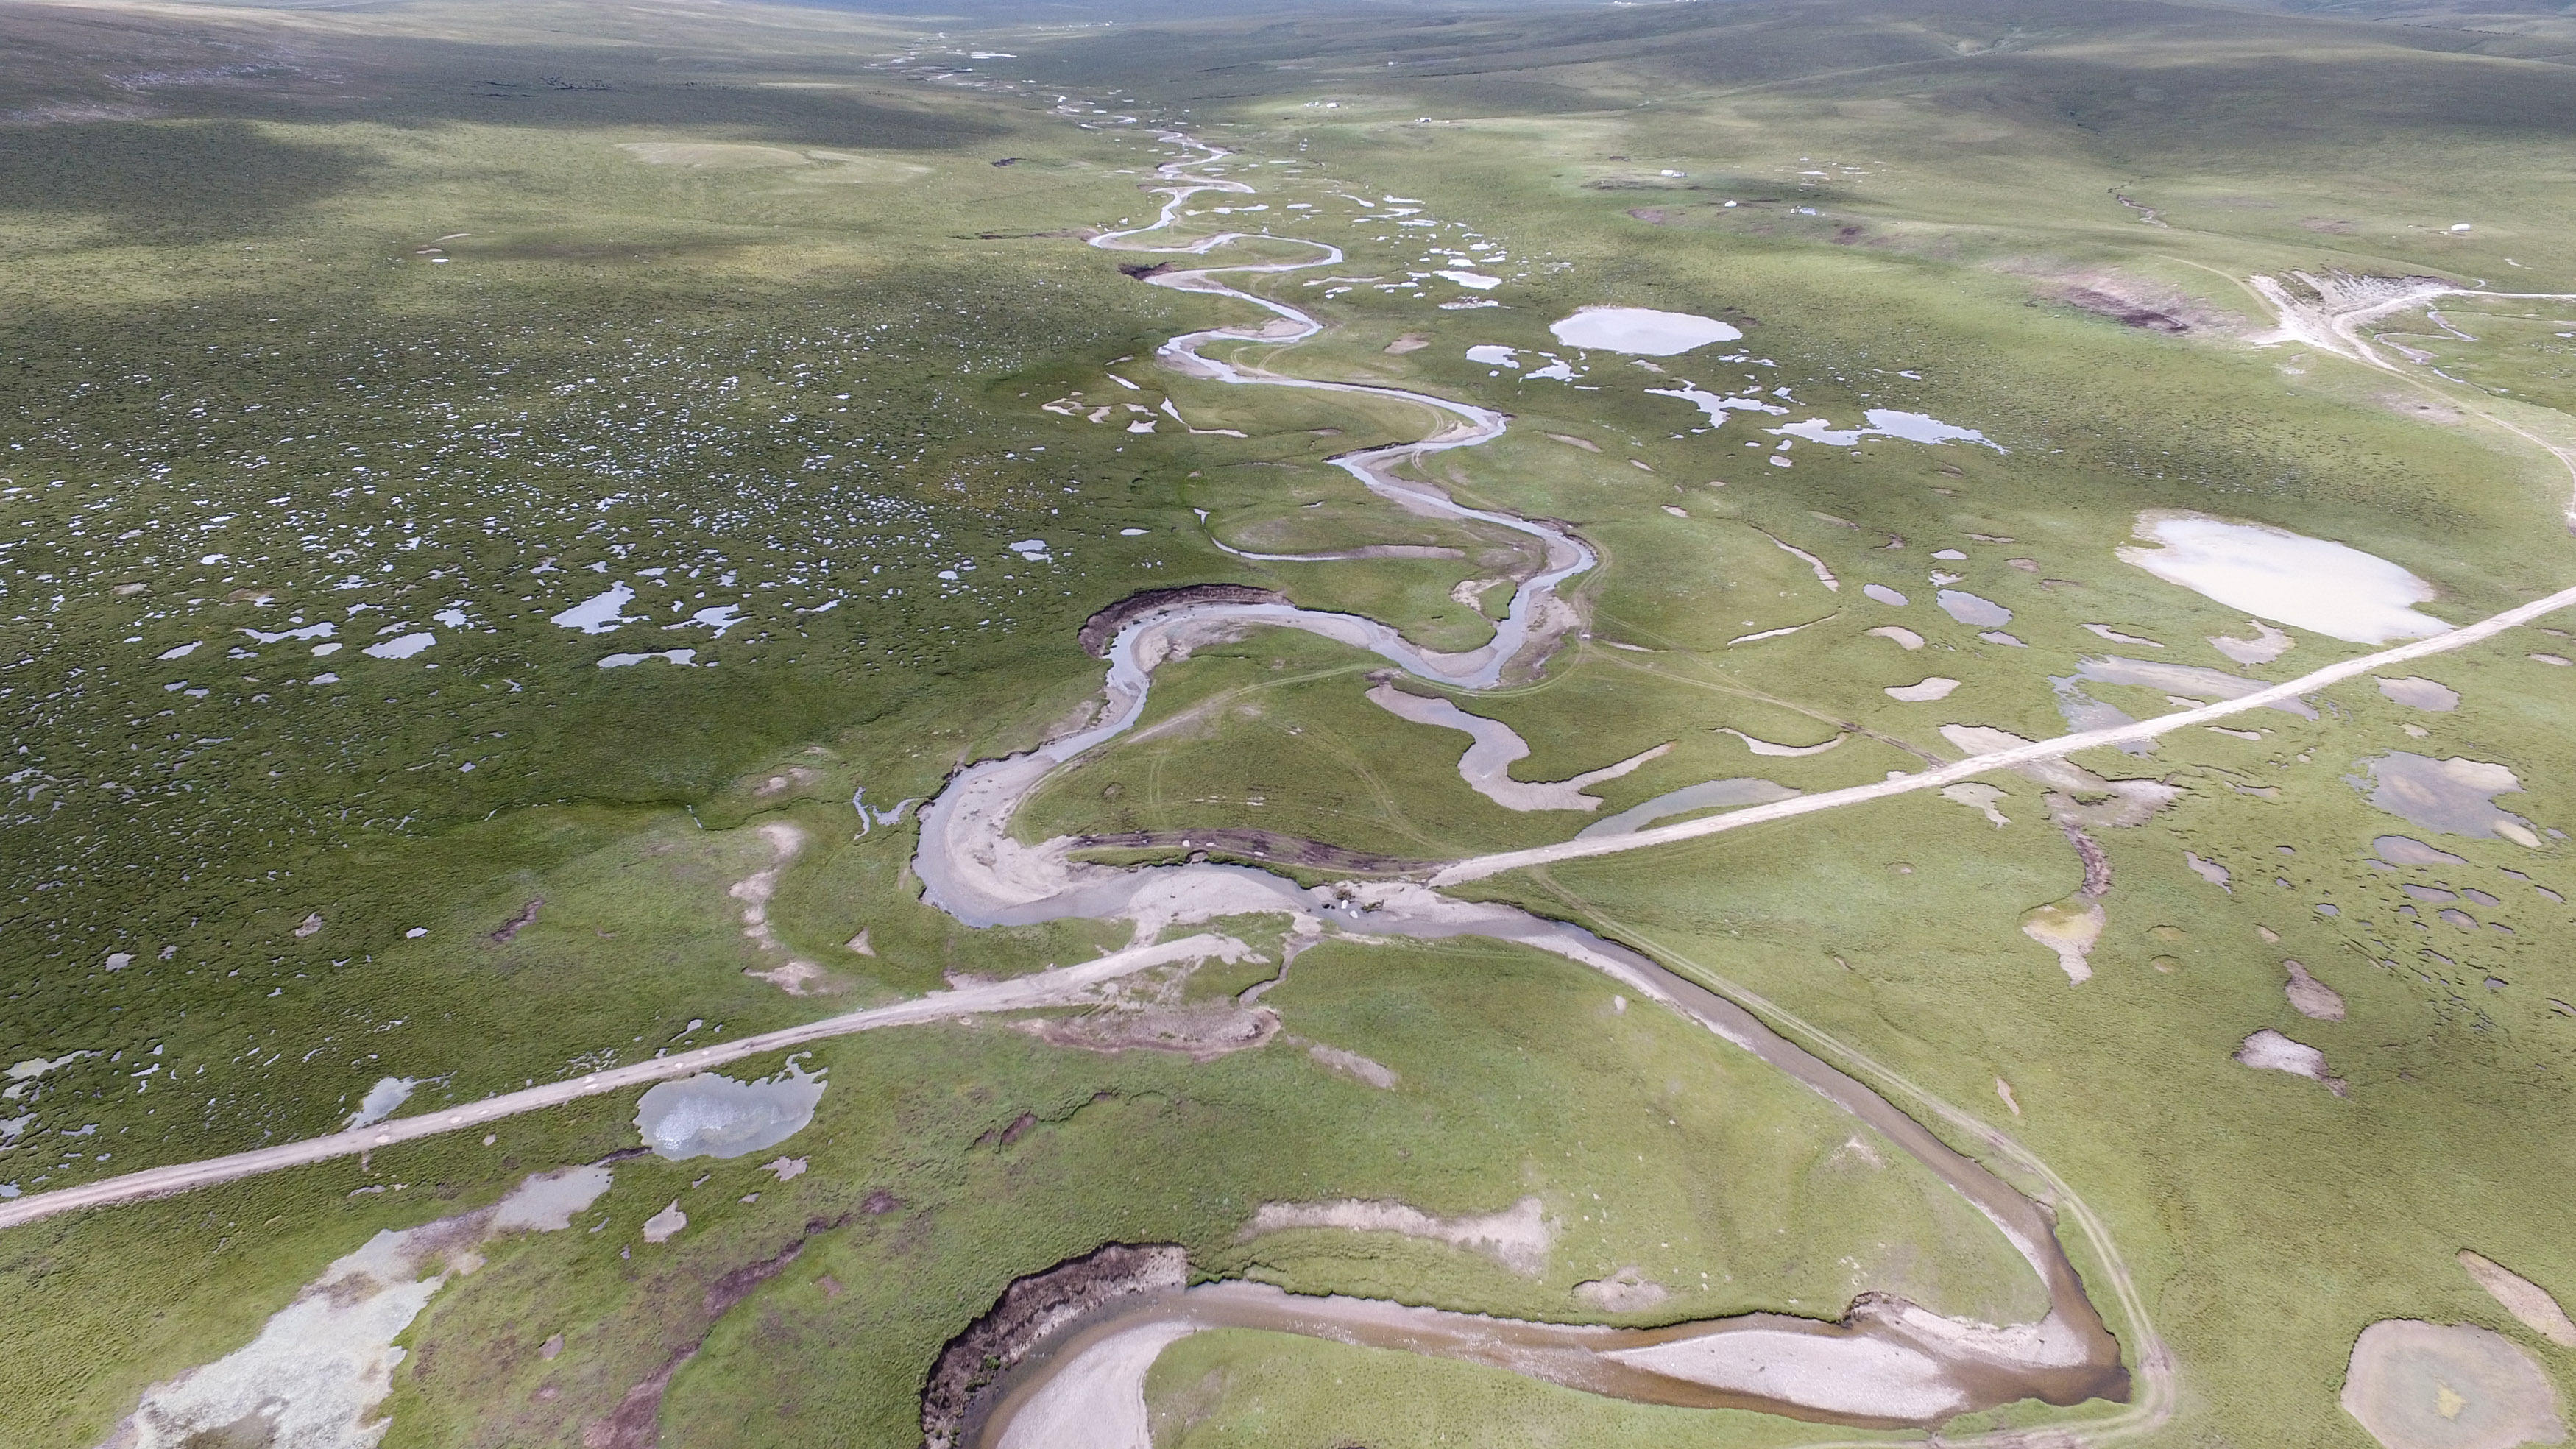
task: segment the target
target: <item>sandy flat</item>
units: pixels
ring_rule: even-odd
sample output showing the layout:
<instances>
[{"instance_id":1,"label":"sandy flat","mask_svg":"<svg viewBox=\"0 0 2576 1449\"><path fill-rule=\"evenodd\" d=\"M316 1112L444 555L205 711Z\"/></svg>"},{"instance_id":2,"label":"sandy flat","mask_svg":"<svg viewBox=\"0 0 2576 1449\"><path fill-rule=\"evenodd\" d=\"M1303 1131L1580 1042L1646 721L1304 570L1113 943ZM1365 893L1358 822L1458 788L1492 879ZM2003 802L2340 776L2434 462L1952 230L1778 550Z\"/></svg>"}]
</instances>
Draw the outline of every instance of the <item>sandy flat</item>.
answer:
<instances>
[{"instance_id":1,"label":"sandy flat","mask_svg":"<svg viewBox=\"0 0 2576 1449\"><path fill-rule=\"evenodd\" d=\"M2259 1070L2274 1070L2322 1081L2331 1081L2326 1059L2319 1049L2265 1028L2246 1037L2233 1057L2242 1065Z\"/></svg>"},{"instance_id":2,"label":"sandy flat","mask_svg":"<svg viewBox=\"0 0 2576 1449\"><path fill-rule=\"evenodd\" d=\"M1143 1383L1164 1347L1198 1330L1188 1322L1158 1322L1141 1325L1088 1347L1018 1408L1005 1427L997 1449L1153 1449Z\"/></svg>"},{"instance_id":3,"label":"sandy flat","mask_svg":"<svg viewBox=\"0 0 2576 1449\"><path fill-rule=\"evenodd\" d=\"M1966 1407L1967 1399L1936 1360L1914 1349L1874 1339L1759 1329L1721 1332L1641 1348L1610 1351L1604 1357L1685 1381L1843 1414L1930 1422Z\"/></svg>"}]
</instances>

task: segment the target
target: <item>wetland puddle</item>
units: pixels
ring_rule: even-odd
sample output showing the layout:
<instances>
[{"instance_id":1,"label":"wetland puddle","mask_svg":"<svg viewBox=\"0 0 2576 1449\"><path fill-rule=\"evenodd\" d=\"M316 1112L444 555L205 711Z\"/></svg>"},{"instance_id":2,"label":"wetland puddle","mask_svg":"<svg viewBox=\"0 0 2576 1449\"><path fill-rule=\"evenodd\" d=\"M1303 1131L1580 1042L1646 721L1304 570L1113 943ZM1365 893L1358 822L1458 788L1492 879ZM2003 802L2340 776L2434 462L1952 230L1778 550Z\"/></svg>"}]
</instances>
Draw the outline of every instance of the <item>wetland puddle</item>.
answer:
<instances>
[{"instance_id":1,"label":"wetland puddle","mask_svg":"<svg viewBox=\"0 0 2576 1449\"><path fill-rule=\"evenodd\" d=\"M2161 547L2120 547L2119 559L2232 608L2348 642L2382 644L2445 632L2449 623L2410 607L2437 597L2434 587L2401 566L2337 542L2311 538L2267 525L2228 521L2192 513L2149 511L2138 516L2137 536Z\"/></svg>"},{"instance_id":2,"label":"wetland puddle","mask_svg":"<svg viewBox=\"0 0 2576 1449\"><path fill-rule=\"evenodd\" d=\"M711 1073L654 1085L639 1100L635 1122L645 1146L667 1161L704 1157L729 1159L765 1149L787 1140L809 1124L826 1085L822 1077L809 1075L792 1062L776 1077L745 1083Z\"/></svg>"},{"instance_id":3,"label":"wetland puddle","mask_svg":"<svg viewBox=\"0 0 2576 1449\"><path fill-rule=\"evenodd\" d=\"M2000 453L2008 450L1986 438L1979 430L1957 426L1921 414L1888 409L1870 409L1865 412L1865 424L1857 429L1835 430L1824 418L1810 419L1767 430L1773 434L1800 438L1828 446L1851 447L1866 437L1886 437L1932 445L1965 442L1986 446Z\"/></svg>"},{"instance_id":4,"label":"wetland puddle","mask_svg":"<svg viewBox=\"0 0 2576 1449\"><path fill-rule=\"evenodd\" d=\"M1730 324L1700 315L1621 306L1589 306L1550 325L1550 332L1561 342L1574 347L1642 356L1676 356L1715 342L1741 339L1742 331Z\"/></svg>"},{"instance_id":5,"label":"wetland puddle","mask_svg":"<svg viewBox=\"0 0 2576 1449\"><path fill-rule=\"evenodd\" d=\"M562 627L576 629L586 634L609 633L624 623L639 622L622 616L622 607L636 597L633 589L622 580L603 592L551 616L550 622Z\"/></svg>"},{"instance_id":6,"label":"wetland puddle","mask_svg":"<svg viewBox=\"0 0 2576 1449\"><path fill-rule=\"evenodd\" d=\"M2369 778L2346 776L2347 783L2367 791L2371 805L2426 829L2476 838L2501 838L2535 850L2541 845L2529 822L2497 807L2493 797L2522 790L2515 772L2500 764L2455 757L2444 760L2403 752L2394 752L2361 762Z\"/></svg>"}]
</instances>

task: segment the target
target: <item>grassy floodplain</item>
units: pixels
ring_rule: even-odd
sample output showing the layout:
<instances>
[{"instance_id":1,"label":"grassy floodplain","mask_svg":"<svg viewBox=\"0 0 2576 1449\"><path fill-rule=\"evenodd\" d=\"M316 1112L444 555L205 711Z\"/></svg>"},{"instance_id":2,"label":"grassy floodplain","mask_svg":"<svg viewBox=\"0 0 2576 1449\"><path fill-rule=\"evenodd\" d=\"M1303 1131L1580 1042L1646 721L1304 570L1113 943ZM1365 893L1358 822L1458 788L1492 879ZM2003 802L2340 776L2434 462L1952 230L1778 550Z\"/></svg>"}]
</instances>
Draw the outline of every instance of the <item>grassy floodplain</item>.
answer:
<instances>
[{"instance_id":1,"label":"grassy floodplain","mask_svg":"<svg viewBox=\"0 0 2576 1449\"><path fill-rule=\"evenodd\" d=\"M2430 614L2463 623L2576 580L2564 414L2575 301L2450 298L2373 324L2389 369L2279 344L2253 276L2423 275L2535 295L2573 291L2563 21L2103 4L1906 11L1834 4L1047 18L445 5L267 11L13 5L0 72L0 615L10 727L0 1049L28 1063L0 1181L27 1193L333 1130L381 1076L418 1078L409 1112L1122 945L1103 923L969 931L919 900L909 819L853 832L852 792L886 811L1083 709L1100 677L1075 628L1137 588L1246 582L1472 648L1536 557L1521 535L1401 514L1323 460L1425 430L1426 409L1190 381L1153 366L1161 339L1242 309L1133 282L1081 232L1148 218L1158 124L1224 144L1257 196L1197 199L1185 228L1266 230L1344 247L1342 266L1251 283L1332 324L1311 343L1221 350L1288 375L1404 385L1512 413L1507 436L1419 470L1469 504L1569 522L1604 561L1570 590L1584 627L1537 677L1458 702L1519 731L1534 781L1673 746L1597 793L1607 814L1711 777L1823 791L1959 755L1943 724L2063 733L2058 679L2115 654L2280 681L2362 648L2311 632L2260 665L2217 649L2247 618L2118 559L2142 510L2193 509L2343 541L2431 580ZM1944 1102L2022 1143L2108 1225L2175 1360L2177 1399L2150 1442L2369 1444L2335 1401L2354 1334L2388 1316L2494 1327L2567 1387L2576 1359L2508 1317L2452 1261L2473 1247L2569 1300L2570 869L2569 644L2527 631L2422 666L2461 701L2428 713L2361 683L2085 767L2181 788L2146 820L2090 826L2112 879L2083 985L2018 926L2085 878L2036 781L1999 775L1994 811L1927 795L1469 887L1589 926L1743 993L1974 1152ZM500 1243L405 1332L386 1444L576 1444L665 1369L635 1442L910 1444L931 1357L1013 1279L1108 1241L1183 1242L1198 1272L1517 1316L1652 1323L1759 1309L1833 1319L1866 1287L1999 1323L2039 1306L2002 1239L1910 1167L1857 1164L1847 1124L1777 1078L1550 957L1461 942L1317 949L1266 997L1286 1035L1218 1060L1053 1047L999 1019L835 1042L803 1175L636 1158L578 1230ZM523 1174L631 1146L632 1100L608 1099L468 1137L0 1233L0 1418L33 1445L96 1444L148 1385L225 1354L367 1234L488 1204ZM1375 659L1294 634L1254 633L1163 670L1143 729L1050 781L1020 835L1245 826L1424 861L1561 840L1587 817L1503 810L1458 776L1465 736L1399 721L1364 698ZM1826 1432L1763 1416L1640 1409L1460 1366L1243 1332L1184 1339L1147 1381L1158 1444L1811 1443ZM1385 1235L1240 1233L1259 1202L1359 1196L1485 1214L1530 1194L1560 1225L1543 1272ZM2350 783L2392 750L2505 764L2538 847L2408 825ZM1559 345L1547 324L1601 301L1725 317L1745 339L1651 365ZM1782 439L1766 429L1880 407L1978 429L1991 444ZM2229 1060L2266 1027L2320 1048L2347 1091ZM1677 1292L1644 1314L1603 1313L1575 1287L1628 1266ZM2342 1020L2308 1020L2282 993L2290 960L2342 995ZM2161 687L2087 682L2089 698L2141 717L2176 707ZM816 999L750 977L786 952L826 964ZM2426 839L2457 865L2370 865L2386 834ZM1265 564L1362 542L1456 556ZM1268 962L1170 985L1209 1002L1266 975ZM761 949L735 887L774 867ZM1946 587L2010 611L1990 629L1934 605ZM1353 1053L1396 1074L1373 1088L1298 1043ZM1685 386L1788 409L1704 415ZM640 1237L665 1202L691 1218L667 1245ZM1951 1432L2059 1421L2024 1405ZM1276 922L1227 922L1276 958Z\"/></svg>"}]
</instances>

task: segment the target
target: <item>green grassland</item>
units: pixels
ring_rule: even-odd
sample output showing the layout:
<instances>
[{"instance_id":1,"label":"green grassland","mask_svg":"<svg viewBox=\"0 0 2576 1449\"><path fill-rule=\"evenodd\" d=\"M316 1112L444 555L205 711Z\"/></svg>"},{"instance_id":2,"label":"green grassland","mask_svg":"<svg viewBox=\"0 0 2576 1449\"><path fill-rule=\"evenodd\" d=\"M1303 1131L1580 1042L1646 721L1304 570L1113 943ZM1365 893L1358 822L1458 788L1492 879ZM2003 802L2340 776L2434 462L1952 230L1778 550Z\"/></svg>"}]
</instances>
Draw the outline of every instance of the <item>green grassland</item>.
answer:
<instances>
[{"instance_id":1,"label":"green grassland","mask_svg":"<svg viewBox=\"0 0 2576 1449\"><path fill-rule=\"evenodd\" d=\"M999 1020L830 1043L806 1063L829 1077L822 1116L790 1145L811 1168L783 1187L751 1162L620 1162L616 1189L567 1233L503 1241L490 1266L449 1286L407 1337L391 1443L570 1443L670 1354L716 1331L673 1383L670 1431L739 1442L896 1441L917 1421L917 1370L1018 1272L1016 1253L1062 1258L1105 1240L1183 1241L1201 1271L1451 1306L1600 1321L1570 1287L1633 1263L1676 1290L1648 1322L1712 1312L1834 1310L1865 1286L1989 1318L2037 1312L2040 1293L1999 1235L1928 1175L1802 1089L1661 1012L1615 1009L1609 992L1579 969L1522 952L1465 943L1395 949L1331 946L1305 954L1273 996L1301 1035L1375 1058L1399 1075L1386 1091L1331 1073L1288 1042L1200 1065L1159 1053L1098 1054L1040 1046ZM19 1391L48 1393L48 1440L93 1440L144 1382L219 1352L367 1230L479 1206L525 1166L597 1155L622 1142L620 1102L510 1125L491 1148L448 1139L146 1208L48 1223L10 1241L9 1272L36 1291L10 1309ZM1537 1195L1558 1231L1545 1271L1526 1279L1465 1251L1374 1241L1368 1254L1313 1231L1238 1241L1249 1204L1268 1199L1396 1198L1450 1214L1492 1211ZM697 1308L707 1283L802 1240L796 1262L719 1325ZM692 1226L665 1248L636 1241L641 1221L676 1199ZM200 1217L232 1227L261 1215L263 1230L209 1245ZM353 1187L397 1182L416 1196L345 1197ZM1000 1146L990 1136L1026 1111L1038 1125ZM171 1272L203 1275L176 1298L155 1297ZM814 1374L824 1362L888 1365L883 1372ZM559 1360L532 1351L556 1331L569 1343Z\"/></svg>"},{"instance_id":2,"label":"green grassland","mask_svg":"<svg viewBox=\"0 0 2576 1449\"><path fill-rule=\"evenodd\" d=\"M1175 379L1151 364L1161 338L1248 310L1133 282L1077 231L1148 215L1153 123L1187 121L1261 191L1187 219L1342 245L1343 265L1244 283L1333 324L1311 343L1213 349L1286 374L1412 387L1512 413L1505 438L1416 466L1463 503L1568 521L1604 562L1570 589L1586 627L1538 678L1459 702L1530 741L1521 779L1559 779L1668 742L1672 753L1596 791L1613 811L1693 781L1750 774L1816 792L1955 757L1941 724L2063 732L2049 678L2115 652L2278 681L2359 650L2309 633L2272 664L2237 667L2206 643L2245 619L2116 560L2140 510L2189 507L2349 542L2435 582L2431 613L2465 622L2576 579L2566 470L2491 419L2563 426L2571 303L2456 302L2372 328L2431 358L2398 377L2251 338L2270 322L2247 277L2336 270L2576 290L2565 189L2570 76L2551 33L2147 3L1920 9L1824 4L1202 15L1098 27L756 7L736 16L456 5L192 15L14 5L0 99L0 701L12 709L0 928L4 1060L94 1052L35 1081L0 1179L27 1192L333 1129L379 1076L423 1078L414 1110L1115 947L1104 924L966 930L918 900L910 824L859 828L849 804L923 798L961 763L1030 745L1097 687L1077 625L1139 587L1250 582L1467 649L1535 556L1521 535L1403 514L1324 460L1429 427L1416 405ZM583 1230L502 1243L404 1337L389 1445L571 1443L685 1348L659 1409L664 1443L912 1443L926 1365L1012 1279L1111 1240L1185 1242L1198 1272L1509 1314L1599 1320L1572 1285L1632 1263L1677 1291L1653 1322L1759 1308L1833 1318L1865 1286L2000 1323L2039 1305L2000 1239L1902 1159L1855 1167L1850 1125L1732 1050L1530 952L1463 943L1316 949L1267 998L1291 1033L1392 1067L1392 1092L1329 1072L1288 1041L1211 1062L1048 1048L999 1020L842 1040L794 1183L737 1163L630 1162ZM2567 1382L2576 1360L2512 1323L2450 1261L2470 1246L2569 1297L2565 1120L2576 1051L2566 848L2428 834L2373 808L2346 778L2391 749L2505 763L2534 826L2576 829L2564 642L2522 633L2416 667L2464 696L2436 715L2342 684L2311 721L2269 712L2085 765L2185 787L2155 819L2110 830L2109 924L2080 987L2017 924L2082 879L2033 782L1998 776L2009 826L1928 795L1475 886L1762 997L1767 1016L1935 1122L1916 1089L2013 1134L2105 1220L2178 1364L2172 1443L2366 1445L2334 1399L2353 1334L2390 1315L2495 1326ZM519 1176L631 1143L624 1098L176 1199L50 1221L1 1235L0 1418L33 1445L94 1444L144 1386L223 1354L366 1234L488 1203ZM1503 811L1457 777L1465 736L1400 722L1363 698L1374 659L1274 632L1164 667L1143 729L1051 780L1021 835L1239 825L1422 860L1559 840L1584 817ZM1148 1385L1168 1444L1803 1443L1785 1420L1628 1407L1463 1366L1229 1332L1175 1346ZM1561 1230L1536 1279L1456 1250L1310 1231L1239 1241L1253 1204L1353 1195L1481 1214L1536 1193ZM1729 317L1746 340L1645 367L1557 345L1546 323L1607 301ZM769 825L802 832L767 914L780 949L826 966L819 999L778 992L730 888L773 862ZM1924 411L1999 444L1798 443L1770 467L1779 423ZM2228 1060L2263 1027L2320 1047L2351 1093ZM2399 883L2488 890L2510 934L2403 914ZM1472 235L1508 256L1490 294L1415 275ZM2014 613L2003 645L1933 608L1934 572ZM2422 835L2469 864L2380 871L2364 859L2380 834ZM1463 556L1295 565L1228 556L1429 544ZM1720 425L1650 387L1794 397ZM1468 362L1478 343L1574 358L1566 381ZM2285 959L2344 994L2342 1022L2289 1010ZM616 584L631 622L594 636L551 621ZM801 1242L792 1265L720 1312L708 1286ZM1724 729L1792 746L1852 736L1821 756L1759 757ZM1055 95L1099 98L1139 125L1048 113ZM2165 710L2160 690L2087 686L2137 717ZM638 1226L673 1200L692 1226L660 1248ZM1883 693L1935 673L1962 683L1937 705Z\"/></svg>"}]
</instances>

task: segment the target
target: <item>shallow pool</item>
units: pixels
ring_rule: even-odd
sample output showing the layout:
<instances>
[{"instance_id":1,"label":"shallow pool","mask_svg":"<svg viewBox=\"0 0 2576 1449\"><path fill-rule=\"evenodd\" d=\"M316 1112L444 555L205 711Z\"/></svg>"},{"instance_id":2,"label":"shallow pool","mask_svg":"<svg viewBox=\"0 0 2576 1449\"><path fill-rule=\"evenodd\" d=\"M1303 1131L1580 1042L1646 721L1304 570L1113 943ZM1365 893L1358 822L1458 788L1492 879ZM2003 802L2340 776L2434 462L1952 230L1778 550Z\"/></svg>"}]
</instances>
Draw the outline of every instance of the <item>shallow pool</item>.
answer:
<instances>
[{"instance_id":1,"label":"shallow pool","mask_svg":"<svg viewBox=\"0 0 2576 1449\"><path fill-rule=\"evenodd\" d=\"M1739 339L1743 332L1727 323L1699 315L1640 308L1603 306L1583 308L1549 327L1559 341L1576 347L1648 356L1677 355L1714 342Z\"/></svg>"}]
</instances>

